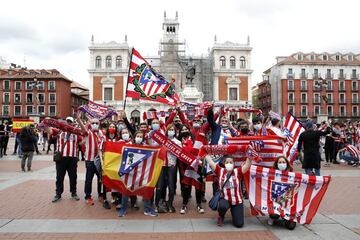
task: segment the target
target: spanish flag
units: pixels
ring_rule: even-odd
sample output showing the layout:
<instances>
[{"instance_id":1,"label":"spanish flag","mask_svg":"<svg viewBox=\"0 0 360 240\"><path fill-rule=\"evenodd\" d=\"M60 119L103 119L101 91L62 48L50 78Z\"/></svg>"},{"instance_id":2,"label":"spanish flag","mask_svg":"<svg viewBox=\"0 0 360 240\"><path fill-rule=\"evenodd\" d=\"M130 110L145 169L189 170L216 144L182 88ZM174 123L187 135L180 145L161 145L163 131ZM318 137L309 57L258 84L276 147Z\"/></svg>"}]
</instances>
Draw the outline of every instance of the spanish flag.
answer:
<instances>
[{"instance_id":1,"label":"spanish flag","mask_svg":"<svg viewBox=\"0 0 360 240\"><path fill-rule=\"evenodd\" d=\"M166 152L164 148L159 147L128 145L121 143L107 141L104 148L103 173L103 182L107 188L114 189L127 196L134 195L138 195L142 196L146 199L150 199L152 196L159 177L161 172Z\"/></svg>"}]
</instances>

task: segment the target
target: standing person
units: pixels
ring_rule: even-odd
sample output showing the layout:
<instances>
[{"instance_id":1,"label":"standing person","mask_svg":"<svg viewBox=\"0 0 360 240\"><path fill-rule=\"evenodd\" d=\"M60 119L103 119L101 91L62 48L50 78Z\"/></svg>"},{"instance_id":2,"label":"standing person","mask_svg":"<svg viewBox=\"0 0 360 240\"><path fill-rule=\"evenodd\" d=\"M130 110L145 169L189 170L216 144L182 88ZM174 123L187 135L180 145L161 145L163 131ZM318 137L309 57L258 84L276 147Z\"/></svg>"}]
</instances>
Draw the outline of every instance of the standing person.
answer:
<instances>
[{"instance_id":1,"label":"standing person","mask_svg":"<svg viewBox=\"0 0 360 240\"><path fill-rule=\"evenodd\" d=\"M319 150L320 144L319 146L320 137L325 136L330 133L330 129L326 123L322 127L322 129L327 128L323 131L314 130L314 124L310 121L306 123L306 131L302 132L299 137L297 149L299 153L299 157L303 159L302 167L305 171L306 174L312 174L314 169L316 176L320 176L320 167L321 158ZM303 148L304 155L302 158L301 150Z\"/></svg>"},{"instance_id":2,"label":"standing person","mask_svg":"<svg viewBox=\"0 0 360 240\"><path fill-rule=\"evenodd\" d=\"M339 164L339 162L337 160L338 151L341 149L341 144L343 136L340 128L340 124L337 122L336 121L333 125L332 134L334 141L334 147L332 148L333 160L333 164Z\"/></svg>"},{"instance_id":3,"label":"standing person","mask_svg":"<svg viewBox=\"0 0 360 240\"><path fill-rule=\"evenodd\" d=\"M47 127L45 128L49 135L57 137L57 151L62 153L60 161L56 162L56 194L52 201L54 203L59 201L64 190L64 180L66 172L68 173L70 185L71 198L76 201L80 200L77 194L77 166L78 162L77 153L77 149L78 143L82 140L81 136L71 133L67 131L61 131L54 128ZM67 124L74 126L74 118L70 116L66 118Z\"/></svg>"},{"instance_id":4,"label":"standing person","mask_svg":"<svg viewBox=\"0 0 360 240\"><path fill-rule=\"evenodd\" d=\"M5 124L4 126L3 121L0 121L0 158L4 157L3 156L3 148L5 136Z\"/></svg>"},{"instance_id":5,"label":"standing person","mask_svg":"<svg viewBox=\"0 0 360 240\"><path fill-rule=\"evenodd\" d=\"M9 134L11 131L11 127L9 125L7 120L4 120L4 132L3 147L2 145L3 149L3 155L5 156L8 154L6 154L9 138Z\"/></svg>"},{"instance_id":6,"label":"standing person","mask_svg":"<svg viewBox=\"0 0 360 240\"><path fill-rule=\"evenodd\" d=\"M35 147L37 144L37 140L35 136L34 129L34 125L30 125L29 127L24 127L21 129L20 138L22 151L23 153L21 163L21 168L24 173L25 171L25 167L26 159L28 160L27 163L27 170L31 172L31 167L33 156L34 150L35 152Z\"/></svg>"},{"instance_id":7,"label":"standing person","mask_svg":"<svg viewBox=\"0 0 360 240\"><path fill-rule=\"evenodd\" d=\"M221 196L218 207L218 214L219 214L217 222L218 226L223 226L224 222L225 215L229 208L231 212L233 225L238 228L242 227L244 223L244 214L243 199L241 193L242 192L241 187L240 180L244 173L248 171L251 165L251 162L249 158L247 158L245 163L242 167L234 168L234 160L232 156L227 155L223 156L223 160L225 168L221 167L212 160L211 156L207 155L205 158L211 168L216 175L218 179L218 188L221 192Z\"/></svg>"},{"instance_id":8,"label":"standing person","mask_svg":"<svg viewBox=\"0 0 360 240\"><path fill-rule=\"evenodd\" d=\"M43 145L42 143L43 147L43 150L41 151L45 151L45 147L48 142L48 133L44 130L43 132L42 130L42 134L41 132L43 140Z\"/></svg>"}]
</instances>

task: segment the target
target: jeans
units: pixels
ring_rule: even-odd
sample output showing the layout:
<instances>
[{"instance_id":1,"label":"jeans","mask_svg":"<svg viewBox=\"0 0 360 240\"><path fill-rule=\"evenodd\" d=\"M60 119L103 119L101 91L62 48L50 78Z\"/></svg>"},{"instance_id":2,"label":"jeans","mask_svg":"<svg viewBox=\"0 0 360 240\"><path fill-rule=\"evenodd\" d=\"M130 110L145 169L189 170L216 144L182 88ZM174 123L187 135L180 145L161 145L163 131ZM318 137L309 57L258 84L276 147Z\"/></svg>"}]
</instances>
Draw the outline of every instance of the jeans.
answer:
<instances>
[{"instance_id":1,"label":"jeans","mask_svg":"<svg viewBox=\"0 0 360 240\"><path fill-rule=\"evenodd\" d=\"M165 200L166 189L168 186L169 192L169 197L168 202L171 207L172 207L174 198L176 181L176 166L172 166L168 167L163 166L162 169L161 174L157 183L156 190L155 205L158 206L158 205L161 200Z\"/></svg>"},{"instance_id":2,"label":"jeans","mask_svg":"<svg viewBox=\"0 0 360 240\"><path fill-rule=\"evenodd\" d=\"M30 170L32 163L33 156L34 152L32 151L25 151L27 152L23 152L22 160L21 161L21 168L24 169L25 167L26 159L28 160L27 162L27 166L28 170Z\"/></svg>"},{"instance_id":3,"label":"jeans","mask_svg":"<svg viewBox=\"0 0 360 240\"><path fill-rule=\"evenodd\" d=\"M243 226L244 224L244 214L243 203L242 203L235 205L230 205L229 201L224 199L220 199L218 207L218 212L220 217L224 218L226 213L230 207L230 209L232 217L232 222L235 227L239 228Z\"/></svg>"},{"instance_id":4,"label":"jeans","mask_svg":"<svg viewBox=\"0 0 360 240\"><path fill-rule=\"evenodd\" d=\"M87 160L85 161L86 171L85 184L84 189L85 195L85 199L87 199L91 198L92 186L92 181L95 174L98 178L99 180L100 176L97 170L93 161L89 161ZM99 189L99 185L98 183L98 187ZM101 190L101 187L100 188Z\"/></svg>"},{"instance_id":5,"label":"jeans","mask_svg":"<svg viewBox=\"0 0 360 240\"><path fill-rule=\"evenodd\" d=\"M70 185L70 191L72 194L76 194L77 190L77 165L78 159L74 157L62 157L60 161L56 163L56 194L60 196L63 192L64 184L64 180L66 172L68 172L69 179Z\"/></svg>"},{"instance_id":6,"label":"jeans","mask_svg":"<svg viewBox=\"0 0 360 240\"><path fill-rule=\"evenodd\" d=\"M309 175L312 175L313 173L313 169L314 171L316 176L320 176L320 169L314 169L316 168L312 169L308 168L310 169L305 169L305 173Z\"/></svg>"}]
</instances>

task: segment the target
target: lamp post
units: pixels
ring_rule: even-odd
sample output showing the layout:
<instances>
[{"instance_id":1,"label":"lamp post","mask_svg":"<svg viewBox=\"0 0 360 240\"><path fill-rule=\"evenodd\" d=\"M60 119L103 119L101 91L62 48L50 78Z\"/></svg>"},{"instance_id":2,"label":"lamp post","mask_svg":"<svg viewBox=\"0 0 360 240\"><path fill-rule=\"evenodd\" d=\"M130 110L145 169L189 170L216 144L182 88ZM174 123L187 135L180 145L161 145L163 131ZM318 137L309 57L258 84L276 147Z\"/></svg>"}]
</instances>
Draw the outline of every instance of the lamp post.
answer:
<instances>
[{"instance_id":1,"label":"lamp post","mask_svg":"<svg viewBox=\"0 0 360 240\"><path fill-rule=\"evenodd\" d=\"M34 101L34 108L35 108L32 115L35 117L38 117L39 115L38 111L37 110L38 100L39 102L37 95L37 91L41 84L35 76L33 80L31 83L32 89L33 89Z\"/></svg>"},{"instance_id":2,"label":"lamp post","mask_svg":"<svg viewBox=\"0 0 360 240\"><path fill-rule=\"evenodd\" d=\"M320 102L320 112L317 117L317 122L320 123L324 121L328 122L328 114L325 113L325 109L326 104L328 101L326 94L326 89L328 85L327 81L324 78L323 80L320 76L319 81L315 82L315 86L320 88L321 95Z\"/></svg>"}]
</instances>

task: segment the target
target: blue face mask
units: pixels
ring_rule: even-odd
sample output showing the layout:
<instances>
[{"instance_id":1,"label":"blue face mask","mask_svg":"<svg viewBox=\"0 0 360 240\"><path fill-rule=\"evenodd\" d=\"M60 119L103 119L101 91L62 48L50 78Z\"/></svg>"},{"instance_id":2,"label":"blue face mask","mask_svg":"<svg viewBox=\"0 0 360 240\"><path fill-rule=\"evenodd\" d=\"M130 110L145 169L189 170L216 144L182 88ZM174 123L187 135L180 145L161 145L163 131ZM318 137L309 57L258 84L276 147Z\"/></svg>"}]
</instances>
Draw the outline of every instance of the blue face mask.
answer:
<instances>
[{"instance_id":1,"label":"blue face mask","mask_svg":"<svg viewBox=\"0 0 360 240\"><path fill-rule=\"evenodd\" d=\"M155 123L153 124L152 125L152 129L155 130L159 130L160 128L160 124Z\"/></svg>"},{"instance_id":2,"label":"blue face mask","mask_svg":"<svg viewBox=\"0 0 360 240\"><path fill-rule=\"evenodd\" d=\"M124 128L122 124L118 124L117 127L120 132L123 128Z\"/></svg>"}]
</instances>

